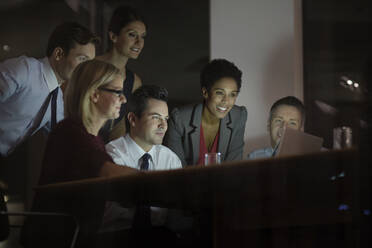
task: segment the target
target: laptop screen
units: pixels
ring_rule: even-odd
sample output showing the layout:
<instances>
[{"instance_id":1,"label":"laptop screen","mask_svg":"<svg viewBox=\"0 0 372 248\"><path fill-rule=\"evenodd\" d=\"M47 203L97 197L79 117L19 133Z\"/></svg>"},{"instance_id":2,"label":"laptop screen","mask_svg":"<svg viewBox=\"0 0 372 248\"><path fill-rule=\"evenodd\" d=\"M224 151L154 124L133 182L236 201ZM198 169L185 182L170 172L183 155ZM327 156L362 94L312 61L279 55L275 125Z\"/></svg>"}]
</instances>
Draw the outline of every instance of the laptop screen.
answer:
<instances>
[{"instance_id":1,"label":"laptop screen","mask_svg":"<svg viewBox=\"0 0 372 248\"><path fill-rule=\"evenodd\" d=\"M284 132L275 155L275 157L283 156L288 155L298 155L312 153L320 151L323 143L323 138L319 137L297 130L289 128L285 128Z\"/></svg>"}]
</instances>

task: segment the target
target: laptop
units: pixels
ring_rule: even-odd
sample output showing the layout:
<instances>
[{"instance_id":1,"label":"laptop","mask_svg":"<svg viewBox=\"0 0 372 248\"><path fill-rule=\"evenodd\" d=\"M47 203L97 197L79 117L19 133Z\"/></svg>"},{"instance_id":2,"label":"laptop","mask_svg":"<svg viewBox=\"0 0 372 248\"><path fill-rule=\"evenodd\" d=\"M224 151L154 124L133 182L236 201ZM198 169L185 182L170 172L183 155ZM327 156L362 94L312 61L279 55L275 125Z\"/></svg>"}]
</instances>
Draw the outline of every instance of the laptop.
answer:
<instances>
[{"instance_id":1,"label":"laptop","mask_svg":"<svg viewBox=\"0 0 372 248\"><path fill-rule=\"evenodd\" d=\"M299 155L317 152L321 150L323 142L323 138L319 137L297 130L289 128L285 128L284 132L274 157L277 157L291 155Z\"/></svg>"}]
</instances>

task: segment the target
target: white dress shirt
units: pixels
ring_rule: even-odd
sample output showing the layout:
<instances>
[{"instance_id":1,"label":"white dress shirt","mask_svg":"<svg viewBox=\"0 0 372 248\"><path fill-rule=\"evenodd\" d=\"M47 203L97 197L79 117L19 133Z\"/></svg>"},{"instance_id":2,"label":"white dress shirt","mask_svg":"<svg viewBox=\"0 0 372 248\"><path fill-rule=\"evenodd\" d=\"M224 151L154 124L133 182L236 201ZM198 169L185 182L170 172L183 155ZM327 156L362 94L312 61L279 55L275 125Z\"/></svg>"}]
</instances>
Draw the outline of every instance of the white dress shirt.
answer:
<instances>
[{"instance_id":1,"label":"white dress shirt","mask_svg":"<svg viewBox=\"0 0 372 248\"><path fill-rule=\"evenodd\" d=\"M142 162L140 158L146 153L128 134L113 141L112 141L106 145L106 150L116 164L121 165L125 165L139 170ZM109 202L106 207L103 223L102 231L111 231L117 229L126 229L131 227L135 209L133 208L123 208L117 203L113 202ZM146 152L152 156L149 160L149 166L148 170L165 170L183 168L180 160L176 154L168 148L162 145L154 145L151 150ZM166 208L151 207L151 220L153 225L156 226L164 225L167 213Z\"/></svg>"},{"instance_id":2,"label":"white dress shirt","mask_svg":"<svg viewBox=\"0 0 372 248\"><path fill-rule=\"evenodd\" d=\"M128 134L113 141L112 141L106 145L106 149L108 153L113 159L114 163L121 165L125 165L133 168L140 169L141 162L140 158L146 153ZM149 161L149 166L148 170L165 170L182 168L181 162L177 155L167 147L162 145L154 145L151 150L147 152L151 155L151 159Z\"/></svg>"}]
</instances>

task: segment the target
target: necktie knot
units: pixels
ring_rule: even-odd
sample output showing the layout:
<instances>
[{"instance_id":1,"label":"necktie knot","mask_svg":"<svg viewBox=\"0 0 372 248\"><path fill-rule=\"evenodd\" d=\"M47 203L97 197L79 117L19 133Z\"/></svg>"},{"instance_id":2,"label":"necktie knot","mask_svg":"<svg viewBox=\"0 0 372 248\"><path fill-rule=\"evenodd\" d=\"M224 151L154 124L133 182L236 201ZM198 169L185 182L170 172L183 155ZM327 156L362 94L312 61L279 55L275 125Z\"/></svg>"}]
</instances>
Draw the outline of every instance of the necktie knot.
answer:
<instances>
[{"instance_id":1,"label":"necktie knot","mask_svg":"<svg viewBox=\"0 0 372 248\"><path fill-rule=\"evenodd\" d=\"M147 153L145 153L142 157L142 162L140 168L142 170L148 170L149 166L149 160L151 157L151 155Z\"/></svg>"}]
</instances>

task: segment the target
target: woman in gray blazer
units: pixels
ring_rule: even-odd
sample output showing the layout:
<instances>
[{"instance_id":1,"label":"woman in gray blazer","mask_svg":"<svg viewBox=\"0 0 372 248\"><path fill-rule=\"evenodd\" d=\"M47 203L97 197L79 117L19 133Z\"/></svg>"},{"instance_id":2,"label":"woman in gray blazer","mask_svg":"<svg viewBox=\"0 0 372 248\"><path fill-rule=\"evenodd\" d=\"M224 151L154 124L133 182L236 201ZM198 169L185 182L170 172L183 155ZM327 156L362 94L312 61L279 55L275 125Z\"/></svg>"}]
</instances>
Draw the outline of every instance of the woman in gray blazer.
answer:
<instances>
[{"instance_id":1,"label":"woman in gray blazer","mask_svg":"<svg viewBox=\"0 0 372 248\"><path fill-rule=\"evenodd\" d=\"M238 106L234 105L239 93L241 86L241 78L242 72L232 63L224 59L215 59L206 65L202 71L200 77L201 89L204 100L203 103L191 106L186 106L179 108L175 108L172 112L170 117L168 130L165 139L165 144L177 154L182 162L183 166L192 165L203 164L204 154L210 152L221 152L221 161L241 160L244 146L244 134L247 117L247 109L243 106Z\"/></svg>"}]
</instances>

